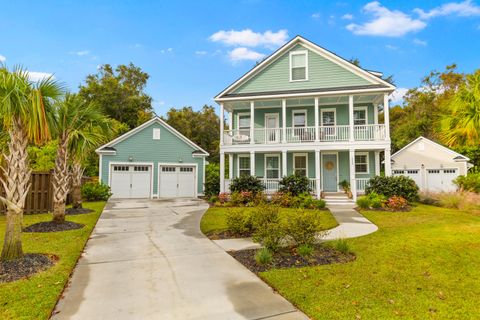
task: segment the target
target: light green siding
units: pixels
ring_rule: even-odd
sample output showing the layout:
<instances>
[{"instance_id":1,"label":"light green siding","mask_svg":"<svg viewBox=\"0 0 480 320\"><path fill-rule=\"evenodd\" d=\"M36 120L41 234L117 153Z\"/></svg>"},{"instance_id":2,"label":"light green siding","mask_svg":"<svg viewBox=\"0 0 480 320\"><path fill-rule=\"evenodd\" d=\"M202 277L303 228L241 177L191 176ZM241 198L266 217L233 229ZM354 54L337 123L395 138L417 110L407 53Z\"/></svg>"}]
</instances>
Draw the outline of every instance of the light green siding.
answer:
<instances>
[{"instance_id":1,"label":"light green siding","mask_svg":"<svg viewBox=\"0 0 480 320\"><path fill-rule=\"evenodd\" d=\"M197 164L197 179L198 183L197 188L197 193L203 193L203 158L196 158L192 157L192 153L195 149L163 126L159 123L155 122L140 131L113 146L116 150L116 155L102 155L102 172L101 181L108 184L109 174L110 162L129 162L129 157L133 157L133 162L153 162L153 194L158 194L158 163L196 164ZM161 136L161 140L153 140L153 128L160 128Z\"/></svg>"},{"instance_id":2,"label":"light green siding","mask_svg":"<svg viewBox=\"0 0 480 320\"><path fill-rule=\"evenodd\" d=\"M234 93L247 93L277 91L306 89L325 88L348 86L368 85L370 82L339 65L307 49L301 45L298 45L284 54L235 90ZM308 81L290 82L289 52L297 50L308 50Z\"/></svg>"}]
</instances>

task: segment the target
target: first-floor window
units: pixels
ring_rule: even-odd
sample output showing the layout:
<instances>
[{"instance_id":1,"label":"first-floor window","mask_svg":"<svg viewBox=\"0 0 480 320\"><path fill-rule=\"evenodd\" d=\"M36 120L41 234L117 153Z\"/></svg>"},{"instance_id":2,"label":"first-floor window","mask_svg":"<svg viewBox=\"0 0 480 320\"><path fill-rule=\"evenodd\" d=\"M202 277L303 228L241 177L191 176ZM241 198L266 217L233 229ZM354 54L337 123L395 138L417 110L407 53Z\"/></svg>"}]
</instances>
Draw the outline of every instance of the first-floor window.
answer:
<instances>
[{"instance_id":1,"label":"first-floor window","mask_svg":"<svg viewBox=\"0 0 480 320\"><path fill-rule=\"evenodd\" d=\"M238 172L239 176L246 176L250 175L250 157L248 156L239 156L238 159Z\"/></svg>"},{"instance_id":2,"label":"first-floor window","mask_svg":"<svg viewBox=\"0 0 480 320\"><path fill-rule=\"evenodd\" d=\"M368 154L369 153L359 153L355 155L355 172L358 173L369 173Z\"/></svg>"},{"instance_id":3,"label":"first-floor window","mask_svg":"<svg viewBox=\"0 0 480 320\"><path fill-rule=\"evenodd\" d=\"M280 165L279 156L266 156L265 159L266 179L276 179L280 178Z\"/></svg>"},{"instance_id":4,"label":"first-floor window","mask_svg":"<svg viewBox=\"0 0 480 320\"><path fill-rule=\"evenodd\" d=\"M307 176L307 156L305 155L294 155L294 174L296 175L303 176Z\"/></svg>"}]
</instances>

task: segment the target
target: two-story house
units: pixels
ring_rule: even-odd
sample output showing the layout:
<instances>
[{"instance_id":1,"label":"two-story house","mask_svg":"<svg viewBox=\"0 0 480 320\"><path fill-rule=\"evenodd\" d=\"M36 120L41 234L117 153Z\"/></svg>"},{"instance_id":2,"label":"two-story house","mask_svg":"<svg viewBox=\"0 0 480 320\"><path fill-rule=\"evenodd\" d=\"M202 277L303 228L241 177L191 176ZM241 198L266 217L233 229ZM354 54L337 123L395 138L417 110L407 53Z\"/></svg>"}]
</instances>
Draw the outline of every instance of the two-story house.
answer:
<instances>
[{"instance_id":1,"label":"two-story house","mask_svg":"<svg viewBox=\"0 0 480 320\"><path fill-rule=\"evenodd\" d=\"M323 193L342 191L338 183L345 180L349 182L355 199L358 193L363 191L369 178L380 173L380 153L384 152L385 174L390 175L389 95L396 89L393 85L383 80L381 73L363 69L325 49L301 37L297 36L268 57L216 96L215 100L220 106L220 151L221 191L228 191L230 180L241 175L253 175L263 180L268 193L278 190L280 178L294 173L307 176L310 180L311 187L318 198ZM224 175L226 156L229 164L228 179ZM379 112L383 112L383 124L379 120ZM228 124L223 123L227 117Z\"/></svg>"}]
</instances>

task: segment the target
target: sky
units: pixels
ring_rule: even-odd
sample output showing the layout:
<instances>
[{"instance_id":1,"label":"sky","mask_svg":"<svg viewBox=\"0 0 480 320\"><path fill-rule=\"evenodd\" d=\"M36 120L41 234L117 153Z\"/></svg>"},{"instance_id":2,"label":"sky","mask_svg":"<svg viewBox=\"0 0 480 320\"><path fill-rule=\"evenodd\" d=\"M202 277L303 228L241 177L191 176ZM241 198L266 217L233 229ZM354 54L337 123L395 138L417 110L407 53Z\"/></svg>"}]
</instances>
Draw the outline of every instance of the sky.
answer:
<instances>
[{"instance_id":1,"label":"sky","mask_svg":"<svg viewBox=\"0 0 480 320\"><path fill-rule=\"evenodd\" d=\"M237 1L124 1L114 0L50 1L12 1L0 0L0 61L8 66L21 65L30 71L32 80L51 74L75 92L88 74L96 73L99 66L106 63L113 65L134 63L150 75L146 92L153 97L153 105L157 115L163 115L172 107L192 106L196 110L207 104L214 105L213 97L249 70L260 60L298 34L347 59L358 58L365 69L382 71L386 75L393 75L398 91L392 99L397 103L407 88L419 86L421 79L432 70L442 70L451 63L457 63L459 71L470 73L480 67L480 4L472 0L452 1L276 1L249 0Z\"/></svg>"}]
</instances>

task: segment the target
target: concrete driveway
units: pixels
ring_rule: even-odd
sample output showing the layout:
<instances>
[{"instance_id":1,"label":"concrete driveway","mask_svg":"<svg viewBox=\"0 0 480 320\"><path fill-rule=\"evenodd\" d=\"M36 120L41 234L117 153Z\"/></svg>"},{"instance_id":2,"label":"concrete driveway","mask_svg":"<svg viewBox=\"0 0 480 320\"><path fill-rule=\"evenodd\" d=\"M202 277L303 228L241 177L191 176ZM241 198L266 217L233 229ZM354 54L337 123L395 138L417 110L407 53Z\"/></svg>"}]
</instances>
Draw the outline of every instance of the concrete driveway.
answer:
<instances>
[{"instance_id":1,"label":"concrete driveway","mask_svg":"<svg viewBox=\"0 0 480 320\"><path fill-rule=\"evenodd\" d=\"M74 272L69 286L57 306L53 319L159 319L163 320L206 319L256 319L295 320L308 318L215 244L200 233L199 224L202 215L207 208L207 204L197 199L165 200L115 200L108 203L99 220L85 251Z\"/></svg>"}]
</instances>

